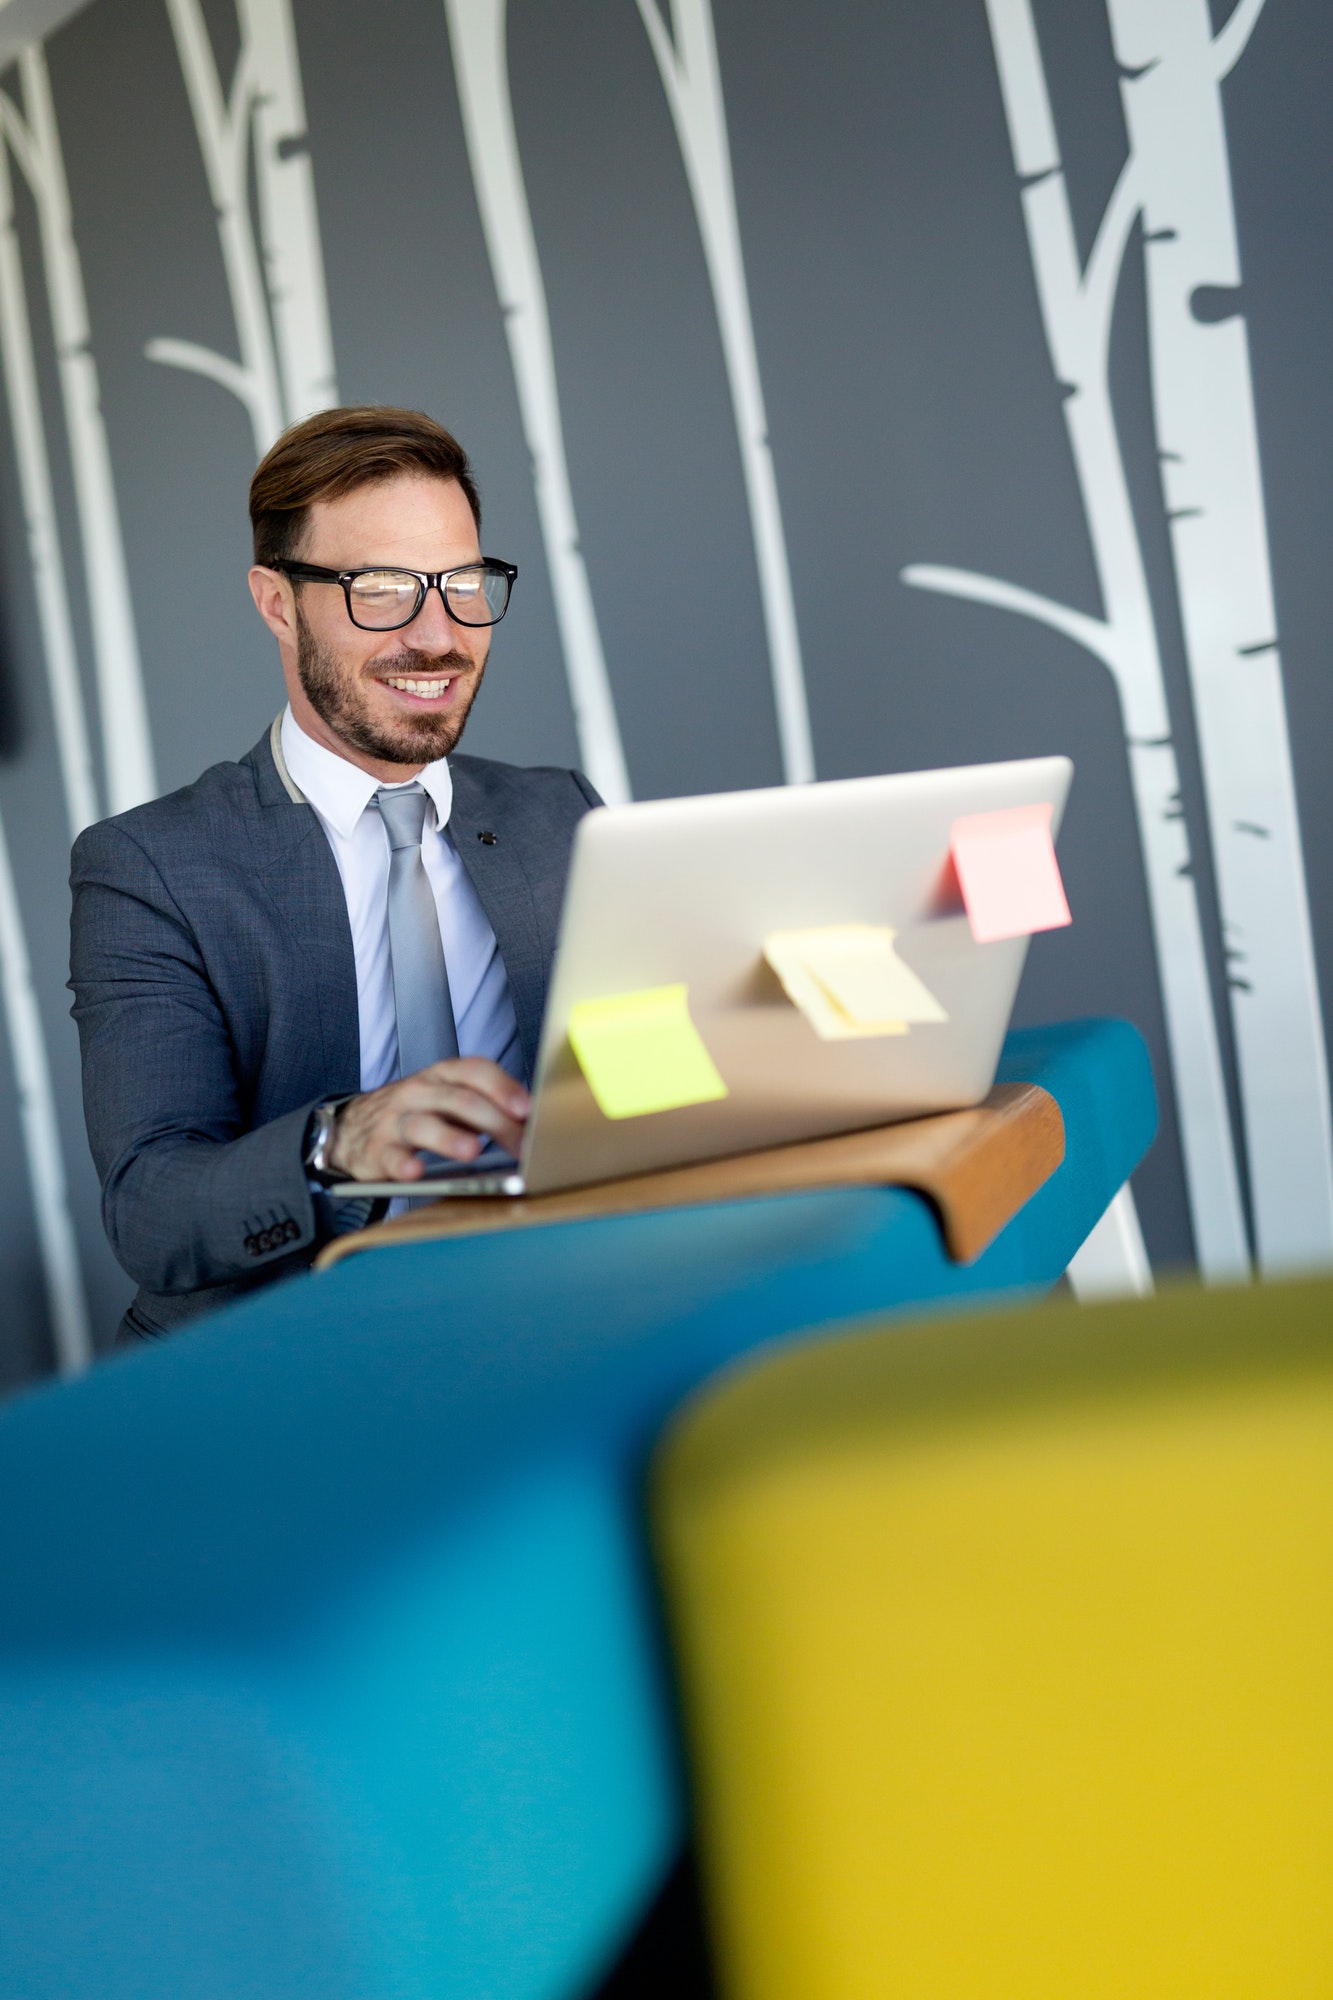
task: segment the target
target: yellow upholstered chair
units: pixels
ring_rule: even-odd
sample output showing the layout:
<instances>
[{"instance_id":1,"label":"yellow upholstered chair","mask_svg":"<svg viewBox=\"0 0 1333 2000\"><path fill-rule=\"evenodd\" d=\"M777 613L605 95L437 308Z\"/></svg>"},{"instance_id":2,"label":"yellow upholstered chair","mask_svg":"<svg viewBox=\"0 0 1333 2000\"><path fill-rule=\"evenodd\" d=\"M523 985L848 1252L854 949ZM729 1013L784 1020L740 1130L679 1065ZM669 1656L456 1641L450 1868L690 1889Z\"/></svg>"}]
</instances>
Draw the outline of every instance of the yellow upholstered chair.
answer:
<instances>
[{"instance_id":1,"label":"yellow upholstered chair","mask_svg":"<svg viewBox=\"0 0 1333 2000\"><path fill-rule=\"evenodd\" d=\"M1311 1282L1093 1307L1059 1307L812 1342L736 1372L684 1414L659 1457L653 1500L694 1765L704 1871L723 1991L730 2000L1257 2000L1333 1995L1333 1284Z\"/></svg>"}]
</instances>

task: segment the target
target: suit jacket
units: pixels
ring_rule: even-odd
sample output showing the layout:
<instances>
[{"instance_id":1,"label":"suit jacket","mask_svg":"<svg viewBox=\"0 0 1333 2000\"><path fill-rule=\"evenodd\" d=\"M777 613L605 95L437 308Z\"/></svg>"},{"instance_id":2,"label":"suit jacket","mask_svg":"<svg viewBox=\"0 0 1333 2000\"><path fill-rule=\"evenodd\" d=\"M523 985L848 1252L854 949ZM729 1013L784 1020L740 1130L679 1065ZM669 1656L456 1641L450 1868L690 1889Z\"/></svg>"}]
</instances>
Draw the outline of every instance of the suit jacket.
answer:
<instances>
[{"instance_id":1,"label":"suit jacket","mask_svg":"<svg viewBox=\"0 0 1333 2000\"><path fill-rule=\"evenodd\" d=\"M319 821L283 768L276 726L244 759L212 766L194 785L85 830L73 849L72 987L81 1042L85 1111L111 1248L140 1288L127 1320L136 1333L158 1334L256 1285L307 1265L330 1228L329 1206L310 1192L301 1155L308 1116L318 1101L359 1091L359 1023L353 946L338 867ZM455 756L450 834L494 931L507 972L529 1077L534 1066L574 827L598 797L579 773Z\"/></svg>"}]
</instances>

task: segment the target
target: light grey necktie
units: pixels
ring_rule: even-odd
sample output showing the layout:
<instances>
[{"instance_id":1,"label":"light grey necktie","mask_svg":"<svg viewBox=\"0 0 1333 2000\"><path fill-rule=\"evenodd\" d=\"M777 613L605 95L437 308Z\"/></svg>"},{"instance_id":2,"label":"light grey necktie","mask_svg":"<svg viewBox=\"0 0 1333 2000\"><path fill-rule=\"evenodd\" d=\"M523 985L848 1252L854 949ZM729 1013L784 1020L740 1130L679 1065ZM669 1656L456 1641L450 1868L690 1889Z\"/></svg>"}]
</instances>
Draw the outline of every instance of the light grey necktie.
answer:
<instances>
[{"instance_id":1,"label":"light grey necktie","mask_svg":"<svg viewBox=\"0 0 1333 2000\"><path fill-rule=\"evenodd\" d=\"M399 1077L409 1076L438 1060L459 1055L459 1047L435 900L423 862L421 846L428 796L419 783L400 789L379 789L375 797L387 831L391 850L388 892L388 924L399 1057Z\"/></svg>"}]
</instances>

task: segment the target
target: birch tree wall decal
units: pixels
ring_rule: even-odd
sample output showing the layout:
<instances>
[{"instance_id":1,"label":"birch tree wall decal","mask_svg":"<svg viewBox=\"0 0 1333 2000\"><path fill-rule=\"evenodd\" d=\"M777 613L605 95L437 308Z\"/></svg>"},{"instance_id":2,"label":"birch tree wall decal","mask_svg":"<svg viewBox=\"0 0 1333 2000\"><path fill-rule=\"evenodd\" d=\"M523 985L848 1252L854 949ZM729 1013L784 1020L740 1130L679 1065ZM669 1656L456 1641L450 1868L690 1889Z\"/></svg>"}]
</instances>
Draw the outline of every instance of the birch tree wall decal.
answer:
<instances>
[{"instance_id":1,"label":"birch tree wall decal","mask_svg":"<svg viewBox=\"0 0 1333 2000\"><path fill-rule=\"evenodd\" d=\"M90 600L109 804L114 812L140 803L156 791L131 603L66 182L43 51L33 46L19 53L23 110L0 91L0 350L70 837L100 816L40 394L25 279L15 224L10 154L16 159L34 195ZM47 1051L5 831L0 822L0 1000L17 1086L20 1120L57 1364L63 1374L78 1373L92 1361L92 1340Z\"/></svg>"},{"instance_id":2,"label":"birch tree wall decal","mask_svg":"<svg viewBox=\"0 0 1333 2000\"><path fill-rule=\"evenodd\" d=\"M636 0L669 103L700 232L721 337L742 462L757 562L785 780L790 784L813 781L815 768L804 673L778 489L772 455L743 259L720 74L710 0L670 0L670 32L655 0Z\"/></svg>"},{"instance_id":3,"label":"birch tree wall decal","mask_svg":"<svg viewBox=\"0 0 1333 2000\"><path fill-rule=\"evenodd\" d=\"M8 145L7 98L0 98L0 353L46 673L71 839L100 815L42 408L25 279L15 223Z\"/></svg>"},{"instance_id":4,"label":"birch tree wall decal","mask_svg":"<svg viewBox=\"0 0 1333 2000\"><path fill-rule=\"evenodd\" d=\"M1085 269L1080 266L1067 190L1030 0L986 0L1044 329L1056 377L1064 390L1065 419L1103 603L1098 619L1009 582L953 568L918 563L903 570L904 582L1020 613L1066 634L1107 665L1119 694L1149 896L1196 1250L1201 1272L1213 1282L1246 1274L1249 1256L1228 1106L1156 628L1114 417L1107 372L1111 317L1125 250L1141 204L1138 161L1131 155L1108 202ZM1181 0L1155 0L1159 12Z\"/></svg>"},{"instance_id":5,"label":"birch tree wall decal","mask_svg":"<svg viewBox=\"0 0 1333 2000\"><path fill-rule=\"evenodd\" d=\"M35 993L7 839L0 821L0 998L18 1090L19 1111L57 1366L66 1376L82 1372L93 1360L93 1348L76 1235L69 1206L62 1147L39 1004Z\"/></svg>"},{"instance_id":6,"label":"birch tree wall decal","mask_svg":"<svg viewBox=\"0 0 1333 2000\"><path fill-rule=\"evenodd\" d=\"M287 423L337 403L338 391L298 55L289 0L238 0L244 48L249 51L254 74L254 131L257 191L267 280Z\"/></svg>"},{"instance_id":7,"label":"birch tree wall decal","mask_svg":"<svg viewBox=\"0 0 1333 2000\"><path fill-rule=\"evenodd\" d=\"M39 45L28 45L18 56L23 112L6 93L0 91L0 143L6 143L31 189L37 213L88 595L108 807L115 814L154 797L157 787L129 581L79 258L73 232L68 189L44 52Z\"/></svg>"},{"instance_id":8,"label":"birch tree wall decal","mask_svg":"<svg viewBox=\"0 0 1333 2000\"><path fill-rule=\"evenodd\" d=\"M97 796L39 390L24 275L15 226L8 148L10 127L7 117L0 135L0 351L63 789L72 837L98 817ZM0 821L0 998L17 1088L21 1127L57 1361L62 1373L78 1373L92 1358L91 1336L74 1229L68 1203L61 1143L46 1049L6 837Z\"/></svg>"},{"instance_id":9,"label":"birch tree wall decal","mask_svg":"<svg viewBox=\"0 0 1333 2000\"><path fill-rule=\"evenodd\" d=\"M337 402L336 375L297 49L289 0L237 0L241 47L229 91L223 91L200 0L166 0L217 221L218 236L240 351L240 362L192 341L156 337L144 349L149 359L208 377L237 397L249 414L257 457L262 455L285 426ZM252 155L262 244L255 241L248 190Z\"/></svg>"},{"instance_id":10,"label":"birch tree wall decal","mask_svg":"<svg viewBox=\"0 0 1333 2000\"><path fill-rule=\"evenodd\" d=\"M1144 222L1149 357L1160 467L1185 639L1224 936L1259 1264L1269 1272L1333 1262L1333 1158L1327 1061L1287 727L1246 328L1237 295L1241 273L1220 85L1243 51L1264 0L1243 0L1214 39L1207 0L1107 0L1135 183Z\"/></svg>"},{"instance_id":11,"label":"birch tree wall decal","mask_svg":"<svg viewBox=\"0 0 1333 2000\"><path fill-rule=\"evenodd\" d=\"M583 767L609 804L629 800L630 784L590 584L582 553L565 449L549 315L516 134L508 78L505 0L444 0L466 145L497 296L503 313L522 422L533 467L534 488Z\"/></svg>"}]
</instances>

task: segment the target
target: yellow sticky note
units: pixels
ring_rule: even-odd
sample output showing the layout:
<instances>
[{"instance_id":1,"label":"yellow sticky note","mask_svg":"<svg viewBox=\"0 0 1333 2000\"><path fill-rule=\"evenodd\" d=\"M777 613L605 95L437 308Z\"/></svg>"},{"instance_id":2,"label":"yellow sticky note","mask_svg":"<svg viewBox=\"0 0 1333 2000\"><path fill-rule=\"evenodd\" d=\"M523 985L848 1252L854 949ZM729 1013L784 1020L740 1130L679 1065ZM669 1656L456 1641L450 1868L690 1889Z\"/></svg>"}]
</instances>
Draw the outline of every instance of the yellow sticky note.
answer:
<instances>
[{"instance_id":1,"label":"yellow sticky note","mask_svg":"<svg viewBox=\"0 0 1333 2000\"><path fill-rule=\"evenodd\" d=\"M849 924L769 934L764 943L764 954L788 995L823 1039L843 1039L907 1033L911 1024L942 1022L949 1018L937 999L894 949L895 931L889 927Z\"/></svg>"},{"instance_id":2,"label":"yellow sticky note","mask_svg":"<svg viewBox=\"0 0 1333 2000\"><path fill-rule=\"evenodd\" d=\"M600 1110L610 1119L633 1117L724 1098L729 1092L689 1014L687 987L681 984L578 1002L570 1010L568 1037Z\"/></svg>"}]
</instances>

